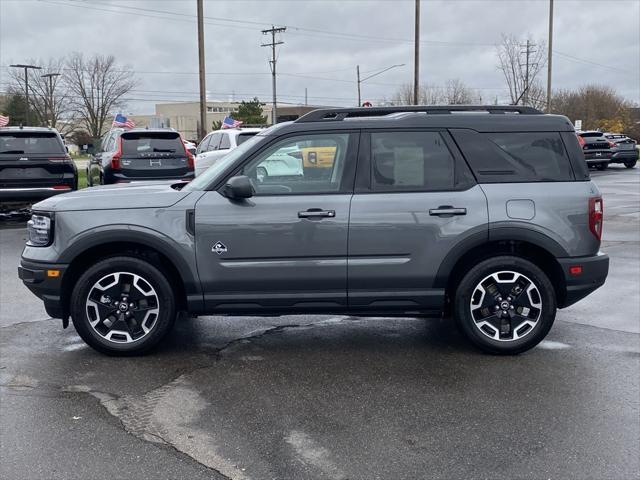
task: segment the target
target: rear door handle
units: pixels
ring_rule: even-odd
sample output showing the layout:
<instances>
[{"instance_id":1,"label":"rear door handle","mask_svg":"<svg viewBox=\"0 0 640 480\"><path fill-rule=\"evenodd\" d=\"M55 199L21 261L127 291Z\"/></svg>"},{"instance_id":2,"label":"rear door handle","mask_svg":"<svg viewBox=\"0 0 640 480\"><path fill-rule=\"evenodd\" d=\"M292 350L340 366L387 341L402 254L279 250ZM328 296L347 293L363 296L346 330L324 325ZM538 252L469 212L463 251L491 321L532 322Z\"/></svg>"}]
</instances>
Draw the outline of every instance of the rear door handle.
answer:
<instances>
[{"instance_id":1,"label":"rear door handle","mask_svg":"<svg viewBox=\"0 0 640 480\"><path fill-rule=\"evenodd\" d=\"M449 206L440 206L437 208L428 210L431 216L442 216L447 217L457 215L466 215L467 211L466 208L461 208Z\"/></svg>"},{"instance_id":2,"label":"rear door handle","mask_svg":"<svg viewBox=\"0 0 640 480\"><path fill-rule=\"evenodd\" d=\"M314 208L303 211L298 211L298 218L304 218L325 217L332 218L336 216L335 210L325 210Z\"/></svg>"}]
</instances>

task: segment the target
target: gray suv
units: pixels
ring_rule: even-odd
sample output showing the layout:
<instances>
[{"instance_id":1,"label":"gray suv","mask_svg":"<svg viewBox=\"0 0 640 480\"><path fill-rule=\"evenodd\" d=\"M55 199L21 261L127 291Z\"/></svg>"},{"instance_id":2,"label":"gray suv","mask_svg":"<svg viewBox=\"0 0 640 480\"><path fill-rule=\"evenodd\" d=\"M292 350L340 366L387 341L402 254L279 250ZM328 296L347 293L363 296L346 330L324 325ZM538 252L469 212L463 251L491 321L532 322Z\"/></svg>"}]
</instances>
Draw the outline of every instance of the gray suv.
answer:
<instances>
[{"instance_id":1,"label":"gray suv","mask_svg":"<svg viewBox=\"0 0 640 480\"><path fill-rule=\"evenodd\" d=\"M54 197L35 205L18 273L27 287L44 301L47 312L67 325L70 316L79 335L92 347L107 354L135 354L148 350L169 334L178 312L200 315L346 314L364 316L451 316L471 342L488 353L519 354L539 343L551 329L557 310L573 304L604 284L608 271L609 257L599 252L603 223L603 200L589 173L571 122L563 116L545 115L529 107L395 107L315 110L292 122L278 124L252 137L190 183L164 183L98 187ZM301 163L265 176L259 166L287 158ZM315 159L311 176L305 165Z\"/></svg>"}]
</instances>

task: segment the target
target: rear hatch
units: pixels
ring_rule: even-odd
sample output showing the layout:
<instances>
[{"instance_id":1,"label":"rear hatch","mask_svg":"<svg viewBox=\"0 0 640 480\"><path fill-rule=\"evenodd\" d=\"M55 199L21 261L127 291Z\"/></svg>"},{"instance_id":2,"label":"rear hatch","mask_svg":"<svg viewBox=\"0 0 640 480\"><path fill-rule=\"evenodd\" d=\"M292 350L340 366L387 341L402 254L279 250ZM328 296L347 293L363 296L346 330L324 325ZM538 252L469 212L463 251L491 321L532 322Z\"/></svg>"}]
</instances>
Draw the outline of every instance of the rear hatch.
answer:
<instances>
[{"instance_id":1,"label":"rear hatch","mask_svg":"<svg viewBox=\"0 0 640 480\"><path fill-rule=\"evenodd\" d=\"M54 132L6 131L0 131L0 188L44 188L59 185L63 179L66 162L70 161L58 135Z\"/></svg>"},{"instance_id":2,"label":"rear hatch","mask_svg":"<svg viewBox=\"0 0 640 480\"><path fill-rule=\"evenodd\" d=\"M619 151L632 151L636 149L636 142L630 138L625 136L614 136L613 138L609 138L615 145L614 150Z\"/></svg>"},{"instance_id":3,"label":"rear hatch","mask_svg":"<svg viewBox=\"0 0 640 480\"><path fill-rule=\"evenodd\" d=\"M612 153L610 142L606 139L602 133L596 132L585 132L579 134L581 146L586 159L605 159L610 158Z\"/></svg>"},{"instance_id":4,"label":"rear hatch","mask_svg":"<svg viewBox=\"0 0 640 480\"><path fill-rule=\"evenodd\" d=\"M179 133L169 131L165 132L126 132L121 135L121 155L120 166L123 175L134 179L150 179L179 178L193 171L193 167Z\"/></svg>"}]
</instances>

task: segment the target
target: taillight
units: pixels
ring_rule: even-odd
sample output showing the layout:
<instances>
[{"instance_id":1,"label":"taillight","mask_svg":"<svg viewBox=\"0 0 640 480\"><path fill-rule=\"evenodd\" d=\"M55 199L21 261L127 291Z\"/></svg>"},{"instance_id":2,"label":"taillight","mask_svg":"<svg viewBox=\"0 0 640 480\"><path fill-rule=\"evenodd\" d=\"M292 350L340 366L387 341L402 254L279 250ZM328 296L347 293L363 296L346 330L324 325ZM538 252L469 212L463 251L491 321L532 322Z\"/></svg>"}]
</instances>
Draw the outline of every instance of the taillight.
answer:
<instances>
[{"instance_id":1,"label":"taillight","mask_svg":"<svg viewBox=\"0 0 640 480\"><path fill-rule=\"evenodd\" d=\"M615 148L616 146L617 145L613 142L609 141L608 142L610 148Z\"/></svg>"},{"instance_id":2,"label":"taillight","mask_svg":"<svg viewBox=\"0 0 640 480\"><path fill-rule=\"evenodd\" d=\"M185 145L183 141L182 142L184 148L185 154L187 157L187 162L189 169L193 169L195 168L194 157L188 150L186 145Z\"/></svg>"},{"instance_id":3,"label":"taillight","mask_svg":"<svg viewBox=\"0 0 640 480\"><path fill-rule=\"evenodd\" d=\"M59 157L49 157L48 160L52 162L69 162L71 161L71 157L69 156L63 156Z\"/></svg>"},{"instance_id":4,"label":"taillight","mask_svg":"<svg viewBox=\"0 0 640 480\"><path fill-rule=\"evenodd\" d=\"M117 143L117 150L112 157L111 162L111 168L115 170L119 170L121 167L122 145L122 138L118 136Z\"/></svg>"},{"instance_id":5,"label":"taillight","mask_svg":"<svg viewBox=\"0 0 640 480\"><path fill-rule=\"evenodd\" d=\"M577 138L580 146L583 147L584 147L586 142L585 141L583 137L579 135L577 135Z\"/></svg>"},{"instance_id":6,"label":"taillight","mask_svg":"<svg viewBox=\"0 0 640 480\"><path fill-rule=\"evenodd\" d=\"M72 188L68 185L54 185L52 188L55 190L69 190Z\"/></svg>"},{"instance_id":7,"label":"taillight","mask_svg":"<svg viewBox=\"0 0 640 480\"><path fill-rule=\"evenodd\" d=\"M602 236L603 222L603 201L601 197L593 197L589 199L589 228L593 235L599 240L600 240Z\"/></svg>"}]
</instances>

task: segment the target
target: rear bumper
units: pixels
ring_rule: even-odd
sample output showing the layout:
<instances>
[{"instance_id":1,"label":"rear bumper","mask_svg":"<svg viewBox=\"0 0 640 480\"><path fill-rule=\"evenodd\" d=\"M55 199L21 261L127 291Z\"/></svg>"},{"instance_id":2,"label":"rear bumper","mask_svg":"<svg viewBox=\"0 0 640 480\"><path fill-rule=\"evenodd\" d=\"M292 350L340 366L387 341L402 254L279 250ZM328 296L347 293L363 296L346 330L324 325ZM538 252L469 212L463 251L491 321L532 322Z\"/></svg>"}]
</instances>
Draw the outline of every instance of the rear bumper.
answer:
<instances>
[{"instance_id":1,"label":"rear bumper","mask_svg":"<svg viewBox=\"0 0 640 480\"><path fill-rule=\"evenodd\" d=\"M34 262L22 259L18 268L18 275L26 287L39 298L43 300L47 314L54 318L67 318L69 313L65 311L62 299L62 281L64 274L68 267L66 264L58 264ZM56 277L52 277L47 274L51 270L56 270L60 273Z\"/></svg>"},{"instance_id":2,"label":"rear bumper","mask_svg":"<svg viewBox=\"0 0 640 480\"><path fill-rule=\"evenodd\" d=\"M70 185L68 189L63 189L48 187L35 187L13 188L0 188L0 201L4 202L21 201L37 201L45 199L55 195L71 192L72 188Z\"/></svg>"},{"instance_id":3,"label":"rear bumper","mask_svg":"<svg viewBox=\"0 0 640 480\"><path fill-rule=\"evenodd\" d=\"M159 181L189 181L193 180L195 176L194 171L192 171L186 174L174 176L170 175L147 177L138 177L128 176L122 173L114 173L104 177L105 183L127 183L136 182Z\"/></svg>"},{"instance_id":4,"label":"rear bumper","mask_svg":"<svg viewBox=\"0 0 640 480\"><path fill-rule=\"evenodd\" d=\"M588 164L596 164L608 161L610 161L612 157L611 151L603 151L601 152L584 152L585 159Z\"/></svg>"},{"instance_id":5,"label":"rear bumper","mask_svg":"<svg viewBox=\"0 0 640 480\"><path fill-rule=\"evenodd\" d=\"M567 307L579 301L603 285L608 274L609 264L609 256L600 252L597 256L586 257L564 258L557 259L560 265L564 274L565 286L565 293L564 298L557 299L559 302L558 307L563 308ZM571 274L571 267L581 267L581 274Z\"/></svg>"},{"instance_id":6,"label":"rear bumper","mask_svg":"<svg viewBox=\"0 0 640 480\"><path fill-rule=\"evenodd\" d=\"M633 161L637 161L639 157L639 153L637 149L632 150L620 151L616 152L612 155L611 162L619 163L623 163Z\"/></svg>"}]
</instances>

